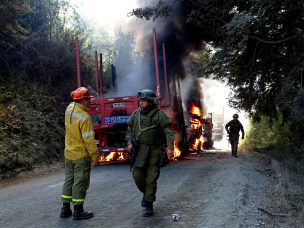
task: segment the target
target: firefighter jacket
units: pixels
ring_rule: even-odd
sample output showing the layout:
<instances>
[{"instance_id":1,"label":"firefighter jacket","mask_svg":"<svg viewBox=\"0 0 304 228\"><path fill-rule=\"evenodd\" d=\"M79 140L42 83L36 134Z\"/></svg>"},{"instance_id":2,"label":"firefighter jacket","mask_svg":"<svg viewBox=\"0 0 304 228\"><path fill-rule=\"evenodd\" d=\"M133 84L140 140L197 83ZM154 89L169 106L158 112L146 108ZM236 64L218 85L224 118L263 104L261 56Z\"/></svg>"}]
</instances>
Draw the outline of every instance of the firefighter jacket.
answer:
<instances>
[{"instance_id":1,"label":"firefighter jacket","mask_svg":"<svg viewBox=\"0 0 304 228\"><path fill-rule=\"evenodd\" d=\"M76 102L71 102L68 106L65 113L65 127L66 131L65 138L65 147L64 154L67 159L74 160L87 157L91 157L92 160L97 160L98 156L98 151L95 140L94 136L94 132L90 115L87 113L88 109L87 107L83 105Z\"/></svg>"},{"instance_id":2,"label":"firefighter jacket","mask_svg":"<svg viewBox=\"0 0 304 228\"><path fill-rule=\"evenodd\" d=\"M138 144L157 145L161 146L165 143L168 149L173 149L174 136L174 132L172 128L172 122L168 117L165 112L157 108L154 108L147 113L143 112L144 111L140 108L135 110L128 121L128 128L126 137L128 144L131 144L131 139L135 138Z\"/></svg>"},{"instance_id":3,"label":"firefighter jacket","mask_svg":"<svg viewBox=\"0 0 304 228\"><path fill-rule=\"evenodd\" d=\"M239 131L243 132L242 133L242 137L244 137L244 131L243 126L239 120L232 120L228 122L225 126L225 128L227 132L229 135L230 140L237 140L239 137Z\"/></svg>"}]
</instances>

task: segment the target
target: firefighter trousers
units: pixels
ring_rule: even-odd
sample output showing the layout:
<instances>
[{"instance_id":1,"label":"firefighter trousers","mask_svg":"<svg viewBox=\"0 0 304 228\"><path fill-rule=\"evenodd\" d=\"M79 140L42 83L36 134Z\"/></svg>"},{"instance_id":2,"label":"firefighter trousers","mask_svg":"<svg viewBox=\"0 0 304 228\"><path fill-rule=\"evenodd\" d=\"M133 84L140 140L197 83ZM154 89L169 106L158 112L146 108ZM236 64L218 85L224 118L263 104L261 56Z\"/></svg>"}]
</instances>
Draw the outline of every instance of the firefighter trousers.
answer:
<instances>
[{"instance_id":1,"label":"firefighter trousers","mask_svg":"<svg viewBox=\"0 0 304 228\"><path fill-rule=\"evenodd\" d=\"M151 150L153 151L149 151L145 164L143 167L134 167L132 173L134 181L138 188L143 194L145 200L149 202L154 202L156 198L157 185L157 181L159 177L160 171L160 151L155 151Z\"/></svg>"},{"instance_id":2,"label":"firefighter trousers","mask_svg":"<svg viewBox=\"0 0 304 228\"><path fill-rule=\"evenodd\" d=\"M65 167L66 165L65 174L65 179L62 191L61 199L62 197L63 202L71 202L76 205L77 204L83 204L85 199L87 189L88 189L90 181L91 162L91 158L88 157L75 160L70 160L66 158L65 161Z\"/></svg>"}]
</instances>

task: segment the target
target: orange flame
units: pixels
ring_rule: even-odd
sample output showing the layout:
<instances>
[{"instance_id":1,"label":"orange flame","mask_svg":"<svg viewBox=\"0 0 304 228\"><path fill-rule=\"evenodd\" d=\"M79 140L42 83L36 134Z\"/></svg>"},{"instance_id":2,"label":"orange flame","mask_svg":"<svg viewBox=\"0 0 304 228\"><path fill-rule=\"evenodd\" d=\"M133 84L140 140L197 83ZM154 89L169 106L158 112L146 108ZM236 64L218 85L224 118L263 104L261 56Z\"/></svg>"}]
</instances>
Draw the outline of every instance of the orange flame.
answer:
<instances>
[{"instance_id":1,"label":"orange flame","mask_svg":"<svg viewBox=\"0 0 304 228\"><path fill-rule=\"evenodd\" d=\"M103 162L118 161L125 160L125 157L123 152L110 152L110 153L106 155L104 154L99 158L99 162Z\"/></svg>"},{"instance_id":2,"label":"orange flame","mask_svg":"<svg viewBox=\"0 0 304 228\"><path fill-rule=\"evenodd\" d=\"M193 129L199 129L197 128L201 127L201 122L197 119L195 119L191 117L189 119L190 127Z\"/></svg>"},{"instance_id":3,"label":"orange flame","mask_svg":"<svg viewBox=\"0 0 304 228\"><path fill-rule=\"evenodd\" d=\"M192 102L189 109L189 113L192 114L189 118L189 125L190 129L189 132L191 136L192 140L191 139L191 144L189 145L189 149L192 150L199 150L201 149L200 146L202 142L201 137L202 130L201 132L202 124L201 119L202 113L200 107L197 106L193 103Z\"/></svg>"},{"instance_id":4,"label":"orange flame","mask_svg":"<svg viewBox=\"0 0 304 228\"><path fill-rule=\"evenodd\" d=\"M195 150L199 150L200 149L199 146L200 148L201 139L200 138L196 138L194 143L191 145L190 144L190 149Z\"/></svg>"},{"instance_id":5,"label":"orange flame","mask_svg":"<svg viewBox=\"0 0 304 228\"><path fill-rule=\"evenodd\" d=\"M198 116L201 116L202 114L202 113L199 107L197 106L193 103L191 103L189 112L192 114L194 114Z\"/></svg>"},{"instance_id":6,"label":"orange flame","mask_svg":"<svg viewBox=\"0 0 304 228\"><path fill-rule=\"evenodd\" d=\"M178 147L177 142L178 141L174 140L174 155L173 159L179 158L181 155L181 151Z\"/></svg>"}]
</instances>

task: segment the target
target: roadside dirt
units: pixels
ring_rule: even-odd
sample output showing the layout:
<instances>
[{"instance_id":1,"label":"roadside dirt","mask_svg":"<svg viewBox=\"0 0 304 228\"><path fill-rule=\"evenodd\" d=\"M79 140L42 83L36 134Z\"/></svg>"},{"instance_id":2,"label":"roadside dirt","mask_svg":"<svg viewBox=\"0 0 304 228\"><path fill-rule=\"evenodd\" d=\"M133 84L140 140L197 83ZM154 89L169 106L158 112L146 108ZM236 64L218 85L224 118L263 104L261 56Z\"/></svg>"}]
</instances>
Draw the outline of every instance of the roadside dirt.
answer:
<instances>
[{"instance_id":1,"label":"roadside dirt","mask_svg":"<svg viewBox=\"0 0 304 228\"><path fill-rule=\"evenodd\" d=\"M42 165L34 167L32 170L19 172L16 176L4 179L0 179L0 189L12 185L25 182L25 181L29 181L35 178L37 178L49 175L58 173L62 173L64 170L64 162L57 162L57 163L46 165Z\"/></svg>"},{"instance_id":2,"label":"roadside dirt","mask_svg":"<svg viewBox=\"0 0 304 228\"><path fill-rule=\"evenodd\" d=\"M86 221L74 221L70 218L66 219L58 219L61 205L60 194L64 178L62 163L56 168L35 175L27 174L16 182L1 183L0 196L1 207L6 209L0 211L0 227L70 227L74 226L89 227L209 227L303 227L303 214L299 205L296 209L287 196L286 186L291 186L284 178L280 165L265 155L254 153L241 153L238 158L231 157L228 151L216 150L197 154L190 154L183 160L176 162L172 162L170 166L162 169L158 184L157 199L154 205L155 215L150 218L142 217L143 210L140 205L142 196L136 188L130 173L128 164L104 165L92 168L91 183L84 208L94 211L94 218ZM178 214L178 221L173 221L172 214Z\"/></svg>"}]
</instances>

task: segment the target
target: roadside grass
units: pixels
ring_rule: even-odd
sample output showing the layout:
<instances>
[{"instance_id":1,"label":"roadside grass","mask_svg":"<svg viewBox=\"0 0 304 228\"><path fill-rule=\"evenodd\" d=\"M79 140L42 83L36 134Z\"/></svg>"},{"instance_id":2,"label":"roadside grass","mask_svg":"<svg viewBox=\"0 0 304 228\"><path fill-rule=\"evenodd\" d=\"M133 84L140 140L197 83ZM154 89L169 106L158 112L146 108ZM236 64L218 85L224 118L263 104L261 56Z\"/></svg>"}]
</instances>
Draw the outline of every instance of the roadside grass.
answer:
<instances>
[{"instance_id":1,"label":"roadside grass","mask_svg":"<svg viewBox=\"0 0 304 228\"><path fill-rule=\"evenodd\" d=\"M275 204L283 206L288 210L288 221L293 224L294 227L302 227L304 223L304 149L304 145L297 143L295 143L297 137L288 123L283 123L281 116L275 121L271 121L267 118L263 118L259 123L251 123L248 132L246 132L245 140L240 142L240 150L247 151L254 151L268 156L279 162L281 176L278 185L282 194L278 194L284 199L278 199Z\"/></svg>"},{"instance_id":2,"label":"roadside grass","mask_svg":"<svg viewBox=\"0 0 304 228\"><path fill-rule=\"evenodd\" d=\"M292 217L297 217L300 221L299 225L303 225L304 223L304 170L303 163L304 159L303 155L295 154L297 155L292 155L285 159L281 162L284 168L283 173L283 177L285 180L284 186L285 188L285 199L289 202L290 206L290 210ZM299 155L301 157L299 160Z\"/></svg>"}]
</instances>

